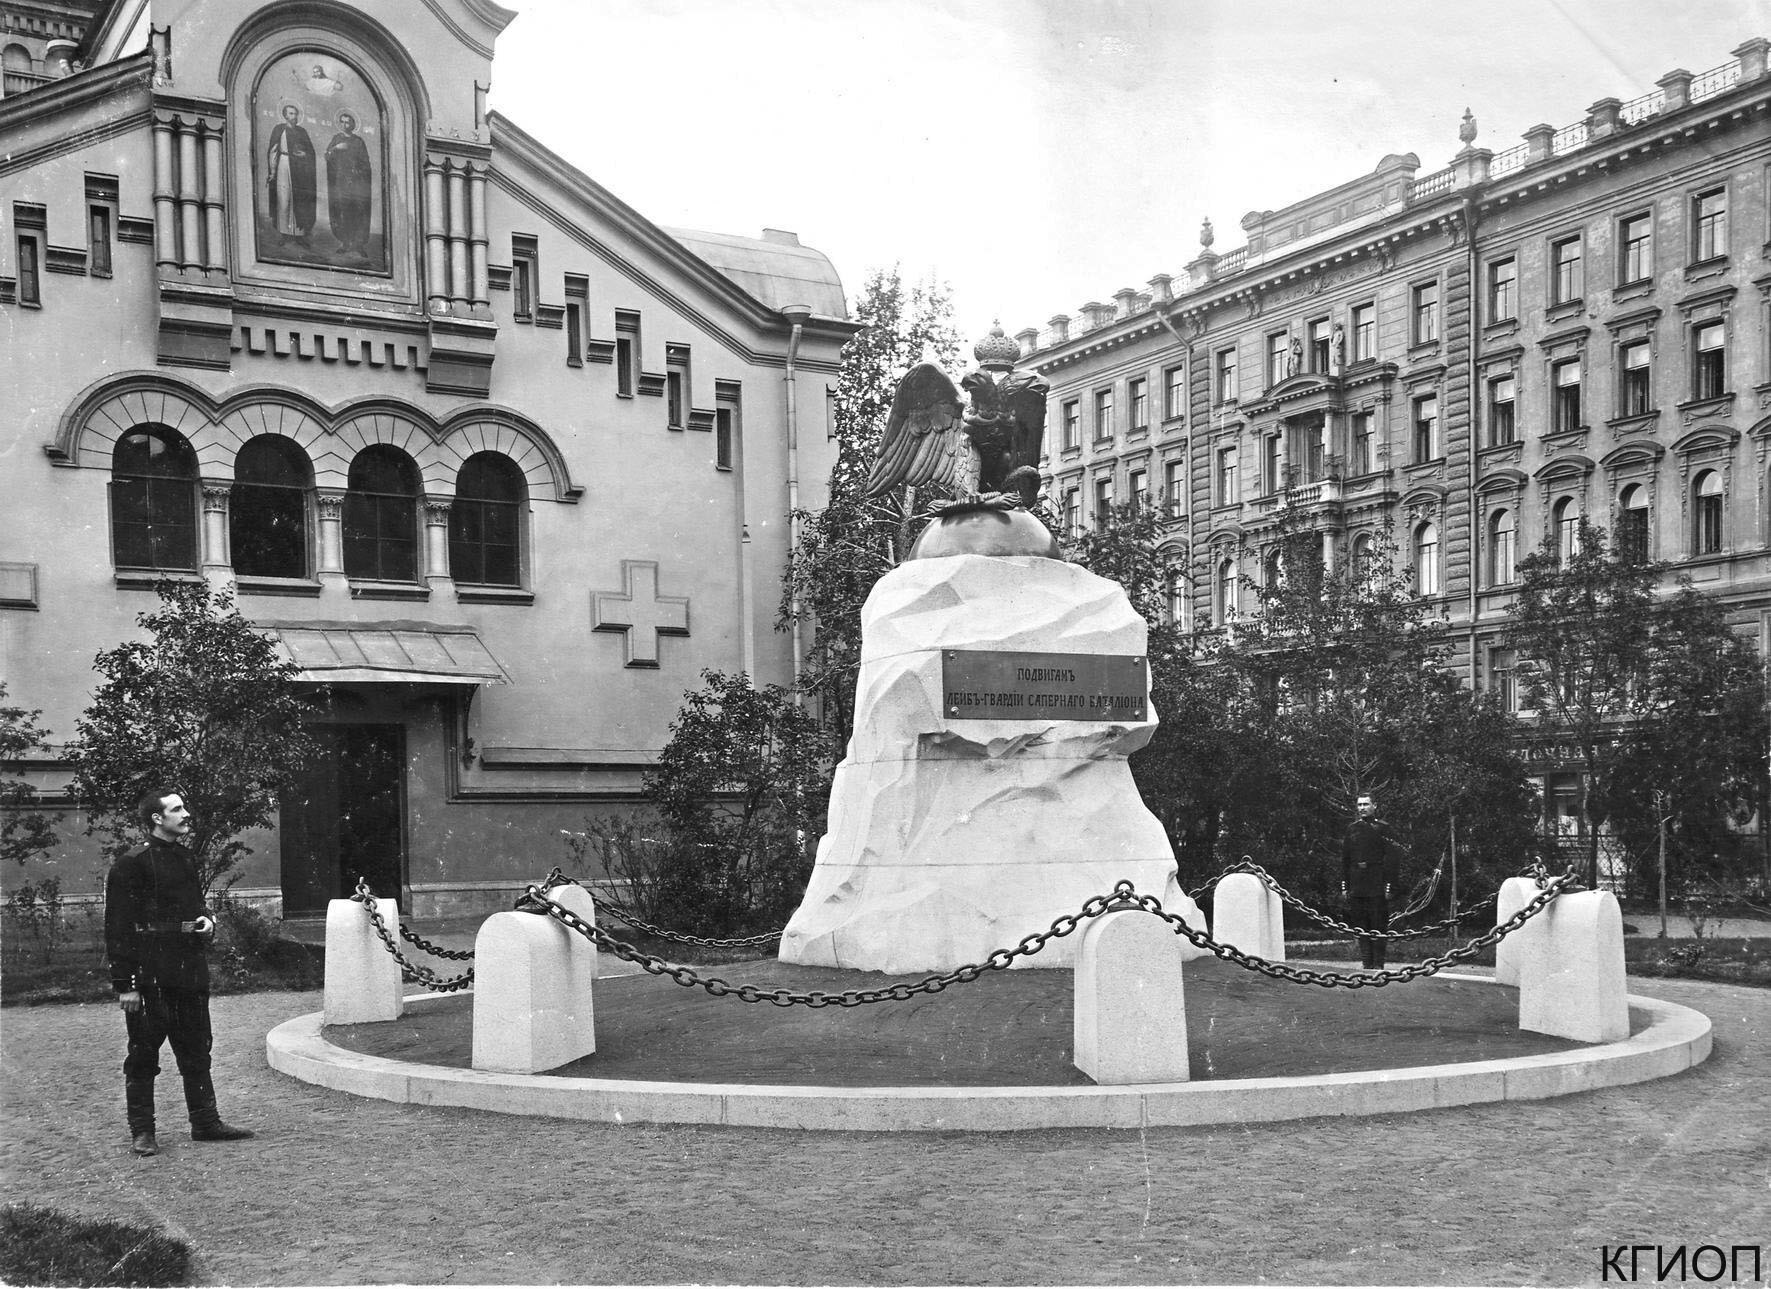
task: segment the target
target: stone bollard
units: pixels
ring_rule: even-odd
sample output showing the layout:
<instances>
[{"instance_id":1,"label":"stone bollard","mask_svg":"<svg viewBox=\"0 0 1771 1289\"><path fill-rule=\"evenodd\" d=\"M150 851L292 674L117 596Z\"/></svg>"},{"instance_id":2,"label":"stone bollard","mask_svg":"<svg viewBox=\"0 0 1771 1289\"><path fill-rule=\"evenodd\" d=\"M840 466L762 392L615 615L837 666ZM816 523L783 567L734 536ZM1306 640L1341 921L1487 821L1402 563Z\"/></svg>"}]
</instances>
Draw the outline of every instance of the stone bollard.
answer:
<instances>
[{"instance_id":1,"label":"stone bollard","mask_svg":"<svg viewBox=\"0 0 1771 1289\"><path fill-rule=\"evenodd\" d=\"M1182 891L1177 875L1170 875L1162 896L1162 903L1165 911L1182 917L1191 929L1209 934L1210 928L1207 920L1199 906L1193 899ZM1184 937L1177 935L1183 961L1191 961L1201 957L1212 957L1210 951L1198 947Z\"/></svg>"},{"instance_id":2,"label":"stone bollard","mask_svg":"<svg viewBox=\"0 0 1771 1289\"><path fill-rule=\"evenodd\" d=\"M1495 979L1498 983L1515 986L1519 985L1519 964L1527 942L1542 930L1543 924L1541 917L1534 917L1495 945ZM1532 878L1514 877L1503 881L1497 896L1496 925L1504 924L1539 895L1540 889Z\"/></svg>"},{"instance_id":3,"label":"stone bollard","mask_svg":"<svg viewBox=\"0 0 1771 1289\"><path fill-rule=\"evenodd\" d=\"M1220 943L1231 945L1248 954L1276 962L1285 960L1283 906L1279 896L1253 873L1233 873L1221 878L1214 891L1213 936Z\"/></svg>"},{"instance_id":4,"label":"stone bollard","mask_svg":"<svg viewBox=\"0 0 1771 1289\"><path fill-rule=\"evenodd\" d=\"M366 906L352 899L333 899L328 903L323 986L323 1024L331 1025L387 1021L402 1016L404 994L401 968L376 931ZM400 943L397 901L377 898L376 909L396 945Z\"/></svg>"},{"instance_id":5,"label":"stone bollard","mask_svg":"<svg viewBox=\"0 0 1771 1289\"><path fill-rule=\"evenodd\" d=\"M1622 916L1616 897L1608 892L1583 892L1558 896L1526 925L1543 922L1540 932L1528 938L1519 959L1520 1029L1589 1043L1612 1042L1629 1037Z\"/></svg>"},{"instance_id":6,"label":"stone bollard","mask_svg":"<svg viewBox=\"0 0 1771 1289\"><path fill-rule=\"evenodd\" d=\"M555 1068L595 1052L593 993L597 961L595 944L549 915L511 911L493 914L482 924L475 941L472 1029L472 1068L479 1070L530 1074ZM594 900L584 887L568 884L548 891L549 899L594 924Z\"/></svg>"},{"instance_id":7,"label":"stone bollard","mask_svg":"<svg viewBox=\"0 0 1771 1289\"><path fill-rule=\"evenodd\" d=\"M1137 910L1120 910L1093 919L1083 931L1074 968L1073 1063L1099 1085L1179 1082L1190 1079L1181 951L1188 943L1162 920Z\"/></svg>"}]
</instances>

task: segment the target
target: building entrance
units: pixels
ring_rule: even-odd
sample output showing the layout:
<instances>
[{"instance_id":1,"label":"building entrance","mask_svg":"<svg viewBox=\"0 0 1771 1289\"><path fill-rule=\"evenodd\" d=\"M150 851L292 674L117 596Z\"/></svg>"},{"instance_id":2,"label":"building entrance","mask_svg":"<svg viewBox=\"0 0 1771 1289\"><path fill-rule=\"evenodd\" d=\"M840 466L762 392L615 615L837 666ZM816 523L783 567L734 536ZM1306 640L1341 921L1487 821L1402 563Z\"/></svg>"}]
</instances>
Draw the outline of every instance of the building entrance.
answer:
<instances>
[{"instance_id":1,"label":"building entrance","mask_svg":"<svg viewBox=\"0 0 1771 1289\"><path fill-rule=\"evenodd\" d=\"M403 726L395 724L324 724L311 727L320 749L287 792L281 812L281 880L285 918L323 913L329 900L349 896L362 876L378 897L398 899L404 909L406 864L404 840L405 742Z\"/></svg>"}]
</instances>

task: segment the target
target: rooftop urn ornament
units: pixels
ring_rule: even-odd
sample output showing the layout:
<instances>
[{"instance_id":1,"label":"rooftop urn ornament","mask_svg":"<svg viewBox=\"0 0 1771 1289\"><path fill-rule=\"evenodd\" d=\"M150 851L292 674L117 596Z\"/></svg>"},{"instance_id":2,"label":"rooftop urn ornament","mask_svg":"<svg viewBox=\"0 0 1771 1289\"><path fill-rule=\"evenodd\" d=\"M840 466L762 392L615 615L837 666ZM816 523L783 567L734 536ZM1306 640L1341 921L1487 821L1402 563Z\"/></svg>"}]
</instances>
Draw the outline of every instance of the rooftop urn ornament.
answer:
<instances>
[{"instance_id":1,"label":"rooftop urn ornament","mask_svg":"<svg viewBox=\"0 0 1771 1289\"><path fill-rule=\"evenodd\" d=\"M937 365L925 362L912 367L898 385L864 495L869 499L902 486L934 485L953 488L954 500L932 502L928 509L942 524L978 511L1025 512L1037 504L1040 485L1039 467L1049 386L1037 373L1015 369L1021 347L997 324L973 349L980 368L965 375L957 387ZM1056 547L1042 524L1032 521L1039 530L1038 551L1014 552L1046 554L1046 546ZM961 389L969 398L969 408L962 402Z\"/></svg>"},{"instance_id":2,"label":"rooftop urn ornament","mask_svg":"<svg viewBox=\"0 0 1771 1289\"><path fill-rule=\"evenodd\" d=\"M1472 146L1477 136L1477 123L1470 109L1466 107L1459 130L1460 141L1467 147Z\"/></svg>"},{"instance_id":3,"label":"rooftop urn ornament","mask_svg":"<svg viewBox=\"0 0 1771 1289\"><path fill-rule=\"evenodd\" d=\"M1203 249L1210 250L1215 240L1215 233L1210 218L1206 217L1203 221L1200 233L1200 243Z\"/></svg>"}]
</instances>

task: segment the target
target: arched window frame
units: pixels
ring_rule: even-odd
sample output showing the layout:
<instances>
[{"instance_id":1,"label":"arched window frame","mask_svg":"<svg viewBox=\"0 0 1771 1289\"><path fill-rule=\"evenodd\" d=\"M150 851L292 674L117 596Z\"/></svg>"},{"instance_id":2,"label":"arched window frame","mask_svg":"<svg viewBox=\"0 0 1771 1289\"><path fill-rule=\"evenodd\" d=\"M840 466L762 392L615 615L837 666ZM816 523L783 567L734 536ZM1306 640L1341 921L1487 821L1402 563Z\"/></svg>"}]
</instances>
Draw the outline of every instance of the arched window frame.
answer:
<instances>
[{"instance_id":1,"label":"arched window frame","mask_svg":"<svg viewBox=\"0 0 1771 1289\"><path fill-rule=\"evenodd\" d=\"M286 436L267 434L248 439L235 456L235 477L230 493L228 514L230 557L237 577L302 580L311 577L313 562L313 474L311 460L298 442ZM272 480L256 478L255 457L261 453L282 458L275 464L289 468L283 478Z\"/></svg>"},{"instance_id":2,"label":"arched window frame","mask_svg":"<svg viewBox=\"0 0 1771 1289\"><path fill-rule=\"evenodd\" d=\"M455 496L450 506L449 529L450 573L459 585L517 588L524 584L524 521L528 498L526 480L519 466L503 453L484 451L469 456L458 472ZM505 496L476 495L480 472L488 469L504 475Z\"/></svg>"},{"instance_id":3,"label":"arched window frame","mask_svg":"<svg viewBox=\"0 0 1771 1289\"><path fill-rule=\"evenodd\" d=\"M1721 553L1724 548L1725 532L1725 498L1721 472L1713 469L1706 469L1694 476L1691 486L1692 512L1691 552L1694 558Z\"/></svg>"},{"instance_id":4,"label":"arched window frame","mask_svg":"<svg viewBox=\"0 0 1771 1289\"><path fill-rule=\"evenodd\" d=\"M1647 562L1652 556L1652 544L1647 487L1641 483L1631 483L1624 486L1619 493L1617 528L1615 547L1619 558L1629 562Z\"/></svg>"},{"instance_id":5,"label":"arched window frame","mask_svg":"<svg viewBox=\"0 0 1771 1289\"><path fill-rule=\"evenodd\" d=\"M198 567L201 516L197 459L194 449L182 435L167 427L149 424L132 427L119 438L112 454L109 506L113 565L119 570L152 570L156 572L195 572ZM166 469L147 469L154 455L151 448L139 459L136 444L150 441L161 443Z\"/></svg>"},{"instance_id":6,"label":"arched window frame","mask_svg":"<svg viewBox=\"0 0 1771 1289\"><path fill-rule=\"evenodd\" d=\"M1486 575L1489 587L1501 587L1510 585L1517 581L1517 517L1514 508L1503 506L1495 509L1490 513L1486 529L1487 545Z\"/></svg>"},{"instance_id":7,"label":"arched window frame","mask_svg":"<svg viewBox=\"0 0 1771 1289\"><path fill-rule=\"evenodd\" d=\"M343 551L345 572L351 580L417 584L423 547L419 516L422 482L417 463L403 450L384 444L371 444L362 449L351 461L343 515ZM400 492L370 487L368 472L383 460L402 474Z\"/></svg>"},{"instance_id":8,"label":"arched window frame","mask_svg":"<svg viewBox=\"0 0 1771 1289\"><path fill-rule=\"evenodd\" d=\"M1558 566L1567 565L1580 550L1579 529L1582 513L1579 503L1573 496L1564 496L1553 503L1551 513L1552 518L1551 531L1553 550Z\"/></svg>"},{"instance_id":9,"label":"arched window frame","mask_svg":"<svg viewBox=\"0 0 1771 1289\"><path fill-rule=\"evenodd\" d=\"M1431 520L1420 523L1414 530L1412 545L1413 564L1416 582L1416 593L1423 597L1440 595L1439 558L1439 538L1437 526Z\"/></svg>"}]
</instances>

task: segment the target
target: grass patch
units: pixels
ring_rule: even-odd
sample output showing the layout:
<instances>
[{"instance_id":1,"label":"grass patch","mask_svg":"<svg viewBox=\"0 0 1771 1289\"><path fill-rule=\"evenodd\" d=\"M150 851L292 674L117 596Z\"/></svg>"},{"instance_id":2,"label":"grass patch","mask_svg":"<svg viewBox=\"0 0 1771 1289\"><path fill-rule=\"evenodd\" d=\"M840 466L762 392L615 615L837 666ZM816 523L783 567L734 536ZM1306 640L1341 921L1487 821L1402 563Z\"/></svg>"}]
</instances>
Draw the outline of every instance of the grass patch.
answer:
<instances>
[{"instance_id":1,"label":"grass patch","mask_svg":"<svg viewBox=\"0 0 1771 1289\"><path fill-rule=\"evenodd\" d=\"M144 1226L124 1222L78 1218L53 1209L27 1204L10 1204L0 1210L0 1280L15 1285L70 1286L177 1286L191 1283L191 1251L185 1242Z\"/></svg>"}]
</instances>

